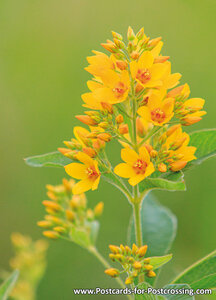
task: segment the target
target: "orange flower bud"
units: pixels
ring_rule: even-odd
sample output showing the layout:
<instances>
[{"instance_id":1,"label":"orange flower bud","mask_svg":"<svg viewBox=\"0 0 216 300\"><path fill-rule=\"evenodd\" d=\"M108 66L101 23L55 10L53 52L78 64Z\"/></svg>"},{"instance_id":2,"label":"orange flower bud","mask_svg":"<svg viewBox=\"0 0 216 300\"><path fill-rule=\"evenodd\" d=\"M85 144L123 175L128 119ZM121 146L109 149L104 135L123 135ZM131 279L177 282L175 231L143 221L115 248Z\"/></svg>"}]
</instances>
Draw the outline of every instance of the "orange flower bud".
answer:
<instances>
[{"instance_id":1,"label":"orange flower bud","mask_svg":"<svg viewBox=\"0 0 216 300\"><path fill-rule=\"evenodd\" d=\"M77 115L76 118L83 123L90 126L94 126L98 124L99 123L94 120L94 119L87 115Z\"/></svg>"},{"instance_id":2,"label":"orange flower bud","mask_svg":"<svg viewBox=\"0 0 216 300\"><path fill-rule=\"evenodd\" d=\"M113 245L109 245L110 251L114 254L118 254L120 249L119 248L118 246Z\"/></svg>"},{"instance_id":3,"label":"orange flower bud","mask_svg":"<svg viewBox=\"0 0 216 300\"><path fill-rule=\"evenodd\" d=\"M53 231L44 231L43 234L45 237L52 239L56 239L60 236L59 235L57 232Z\"/></svg>"},{"instance_id":4,"label":"orange flower bud","mask_svg":"<svg viewBox=\"0 0 216 300\"><path fill-rule=\"evenodd\" d=\"M153 158L157 157L158 153L157 151L153 149L152 151L151 149L150 156Z\"/></svg>"},{"instance_id":5,"label":"orange flower bud","mask_svg":"<svg viewBox=\"0 0 216 300\"><path fill-rule=\"evenodd\" d=\"M52 226L52 223L48 221L44 220L37 222L37 225L40 227L48 229L49 228Z\"/></svg>"},{"instance_id":6,"label":"orange flower bud","mask_svg":"<svg viewBox=\"0 0 216 300\"><path fill-rule=\"evenodd\" d=\"M91 157L94 157L98 154L96 152L93 148L87 147L83 148L82 151L86 154Z\"/></svg>"},{"instance_id":7,"label":"orange flower bud","mask_svg":"<svg viewBox=\"0 0 216 300\"><path fill-rule=\"evenodd\" d=\"M202 121L202 118L197 116L189 116L182 119L183 122L182 125L187 126L189 126L194 124L200 121L201 119Z\"/></svg>"},{"instance_id":8,"label":"orange flower bud","mask_svg":"<svg viewBox=\"0 0 216 300\"><path fill-rule=\"evenodd\" d=\"M120 60L116 61L116 63L117 68L119 68L121 70L125 70L127 67L127 63L125 61L121 61Z\"/></svg>"},{"instance_id":9,"label":"orange flower bud","mask_svg":"<svg viewBox=\"0 0 216 300\"><path fill-rule=\"evenodd\" d=\"M113 38L120 39L118 40L123 40L123 39L122 35L116 32L112 31L112 34Z\"/></svg>"},{"instance_id":10,"label":"orange flower bud","mask_svg":"<svg viewBox=\"0 0 216 300\"><path fill-rule=\"evenodd\" d=\"M154 59L154 63L163 63L167 61L170 57L171 56L159 56Z\"/></svg>"},{"instance_id":11,"label":"orange flower bud","mask_svg":"<svg viewBox=\"0 0 216 300\"><path fill-rule=\"evenodd\" d=\"M63 154L63 155L68 154L72 152L70 149L64 148L58 148L58 151Z\"/></svg>"},{"instance_id":12,"label":"orange flower bud","mask_svg":"<svg viewBox=\"0 0 216 300\"><path fill-rule=\"evenodd\" d=\"M158 37L158 38L153 39L149 41L148 45L151 47L155 47L162 39L162 37Z\"/></svg>"},{"instance_id":13,"label":"orange flower bud","mask_svg":"<svg viewBox=\"0 0 216 300\"><path fill-rule=\"evenodd\" d=\"M115 44L111 42L107 42L109 43L101 43L101 46L105 49L112 53L115 53L117 50L117 48Z\"/></svg>"},{"instance_id":14,"label":"orange flower bud","mask_svg":"<svg viewBox=\"0 0 216 300\"><path fill-rule=\"evenodd\" d=\"M118 270L114 268L110 268L110 269L105 270L105 274L106 274L114 278L118 276L120 274Z\"/></svg>"},{"instance_id":15,"label":"orange flower bud","mask_svg":"<svg viewBox=\"0 0 216 300\"><path fill-rule=\"evenodd\" d=\"M104 207L104 203L103 202L99 202L95 207L94 209L94 213L96 217L98 217L102 215Z\"/></svg>"},{"instance_id":16,"label":"orange flower bud","mask_svg":"<svg viewBox=\"0 0 216 300\"><path fill-rule=\"evenodd\" d=\"M73 222L75 219L75 215L76 217L75 213L68 209L67 211L66 209L66 216L69 221Z\"/></svg>"},{"instance_id":17,"label":"orange flower bud","mask_svg":"<svg viewBox=\"0 0 216 300\"><path fill-rule=\"evenodd\" d=\"M141 118L137 117L136 122L137 132L140 137L144 137L146 133L144 126L142 122Z\"/></svg>"},{"instance_id":18,"label":"orange flower bud","mask_svg":"<svg viewBox=\"0 0 216 300\"><path fill-rule=\"evenodd\" d=\"M150 270L147 274L147 276L151 278L156 276L156 273L154 271Z\"/></svg>"},{"instance_id":19,"label":"orange flower bud","mask_svg":"<svg viewBox=\"0 0 216 300\"><path fill-rule=\"evenodd\" d=\"M96 139L93 143L93 148L97 151L99 151L105 147L105 142L99 139Z\"/></svg>"},{"instance_id":20,"label":"orange flower bud","mask_svg":"<svg viewBox=\"0 0 216 300\"><path fill-rule=\"evenodd\" d=\"M109 123L104 121L105 122L101 122L97 125L100 127L104 129L107 129L109 127Z\"/></svg>"},{"instance_id":21,"label":"orange flower bud","mask_svg":"<svg viewBox=\"0 0 216 300\"><path fill-rule=\"evenodd\" d=\"M59 211L61 210L61 206L58 204L52 201L46 200L41 203L46 207L55 211Z\"/></svg>"},{"instance_id":22,"label":"orange flower bud","mask_svg":"<svg viewBox=\"0 0 216 300\"><path fill-rule=\"evenodd\" d=\"M171 165L171 171L172 171L176 172L182 169L186 166L187 162L188 161L178 161L171 163L170 167Z\"/></svg>"},{"instance_id":23,"label":"orange flower bud","mask_svg":"<svg viewBox=\"0 0 216 300\"><path fill-rule=\"evenodd\" d=\"M115 44L117 47L117 48L122 49L126 48L125 47L124 41L123 43L121 40L115 38L113 39Z\"/></svg>"},{"instance_id":24,"label":"orange flower bud","mask_svg":"<svg viewBox=\"0 0 216 300\"><path fill-rule=\"evenodd\" d=\"M133 268L137 269L141 269L142 268L142 264L140 263L141 262L135 261L133 265Z\"/></svg>"},{"instance_id":25,"label":"orange flower bud","mask_svg":"<svg viewBox=\"0 0 216 300\"><path fill-rule=\"evenodd\" d=\"M144 27L142 27L139 31L136 36L138 40L141 40L144 36Z\"/></svg>"},{"instance_id":26,"label":"orange flower bud","mask_svg":"<svg viewBox=\"0 0 216 300\"><path fill-rule=\"evenodd\" d=\"M116 116L115 120L117 124L121 124L124 120L123 116L120 114Z\"/></svg>"},{"instance_id":27,"label":"orange flower bud","mask_svg":"<svg viewBox=\"0 0 216 300\"><path fill-rule=\"evenodd\" d=\"M182 137L182 138L177 140L170 145L170 149L175 151L176 150L180 148L184 143L187 139L187 137Z\"/></svg>"},{"instance_id":28,"label":"orange flower bud","mask_svg":"<svg viewBox=\"0 0 216 300\"><path fill-rule=\"evenodd\" d=\"M111 140L112 136L108 133L100 133L99 135L98 133L98 137L97 135L98 139L99 139L103 141L108 142Z\"/></svg>"},{"instance_id":29,"label":"orange flower bud","mask_svg":"<svg viewBox=\"0 0 216 300\"><path fill-rule=\"evenodd\" d=\"M153 268L153 266L149 264L145 265L144 264L144 268L148 271L152 270Z\"/></svg>"},{"instance_id":30,"label":"orange flower bud","mask_svg":"<svg viewBox=\"0 0 216 300\"><path fill-rule=\"evenodd\" d=\"M168 137L172 134L178 129L182 126L180 124L176 124L178 125L175 125L169 128L166 132L167 137Z\"/></svg>"},{"instance_id":31,"label":"orange flower bud","mask_svg":"<svg viewBox=\"0 0 216 300\"><path fill-rule=\"evenodd\" d=\"M143 90L145 88L143 86L138 83L137 84L135 90L136 95L137 94Z\"/></svg>"},{"instance_id":32,"label":"orange flower bud","mask_svg":"<svg viewBox=\"0 0 216 300\"><path fill-rule=\"evenodd\" d=\"M158 166L158 170L162 173L165 173L167 171L167 167L164 163L160 163Z\"/></svg>"},{"instance_id":33,"label":"orange flower bud","mask_svg":"<svg viewBox=\"0 0 216 300\"><path fill-rule=\"evenodd\" d=\"M135 39L135 35L133 29L129 26L128 28L127 37L129 41L133 41Z\"/></svg>"},{"instance_id":34,"label":"orange flower bud","mask_svg":"<svg viewBox=\"0 0 216 300\"><path fill-rule=\"evenodd\" d=\"M150 154L153 149L153 147L152 146L148 144L144 144L144 145L146 149L149 153Z\"/></svg>"},{"instance_id":35,"label":"orange flower bud","mask_svg":"<svg viewBox=\"0 0 216 300\"><path fill-rule=\"evenodd\" d=\"M119 129L119 133L121 134L125 134L129 132L128 125L126 124L120 124Z\"/></svg>"},{"instance_id":36,"label":"orange flower bud","mask_svg":"<svg viewBox=\"0 0 216 300\"><path fill-rule=\"evenodd\" d=\"M106 102L101 102L101 105L104 110L106 110L111 114L113 114L113 108L111 104Z\"/></svg>"},{"instance_id":37,"label":"orange flower bud","mask_svg":"<svg viewBox=\"0 0 216 300\"><path fill-rule=\"evenodd\" d=\"M136 254L136 253L138 249L138 247L134 244L133 243L132 249L132 253L135 254Z\"/></svg>"},{"instance_id":38,"label":"orange flower bud","mask_svg":"<svg viewBox=\"0 0 216 300\"><path fill-rule=\"evenodd\" d=\"M132 59L137 60L139 57L139 52L137 51L132 51L132 53L130 55Z\"/></svg>"},{"instance_id":39,"label":"orange flower bud","mask_svg":"<svg viewBox=\"0 0 216 300\"><path fill-rule=\"evenodd\" d=\"M93 213L92 209L88 209L86 215L88 220L93 220L94 218L94 211Z\"/></svg>"},{"instance_id":40,"label":"orange flower bud","mask_svg":"<svg viewBox=\"0 0 216 300\"><path fill-rule=\"evenodd\" d=\"M127 285L132 283L133 282L133 278L132 277L128 277L127 279L126 277L125 284Z\"/></svg>"},{"instance_id":41,"label":"orange flower bud","mask_svg":"<svg viewBox=\"0 0 216 300\"><path fill-rule=\"evenodd\" d=\"M145 255L147 251L148 246L146 245L145 245L141 247L137 250L136 254L140 257L146 256Z\"/></svg>"},{"instance_id":42,"label":"orange flower bud","mask_svg":"<svg viewBox=\"0 0 216 300\"><path fill-rule=\"evenodd\" d=\"M59 233L66 233L67 229L66 231L66 228L59 226L55 227L54 226L53 230Z\"/></svg>"}]
</instances>

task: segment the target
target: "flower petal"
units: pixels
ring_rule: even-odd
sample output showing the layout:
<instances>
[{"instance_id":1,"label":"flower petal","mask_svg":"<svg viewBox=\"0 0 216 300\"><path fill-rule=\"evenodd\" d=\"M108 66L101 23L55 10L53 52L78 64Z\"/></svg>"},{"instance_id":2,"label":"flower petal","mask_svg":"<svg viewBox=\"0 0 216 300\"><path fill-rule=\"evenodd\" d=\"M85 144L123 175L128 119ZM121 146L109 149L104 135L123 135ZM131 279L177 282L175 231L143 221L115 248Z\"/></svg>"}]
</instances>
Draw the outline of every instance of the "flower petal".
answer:
<instances>
[{"instance_id":1,"label":"flower petal","mask_svg":"<svg viewBox=\"0 0 216 300\"><path fill-rule=\"evenodd\" d=\"M133 165L136 160L138 159L138 155L135 151L130 148L125 148L121 150L121 156L122 160L131 165Z\"/></svg>"},{"instance_id":2,"label":"flower petal","mask_svg":"<svg viewBox=\"0 0 216 300\"><path fill-rule=\"evenodd\" d=\"M153 64L153 65L150 70L151 74L151 79L155 81L161 79L165 72L166 72L167 66L165 64L161 63L156 63L158 64Z\"/></svg>"},{"instance_id":3,"label":"flower petal","mask_svg":"<svg viewBox=\"0 0 216 300\"><path fill-rule=\"evenodd\" d=\"M93 181L88 179L84 179L75 184L72 190L73 194L81 194L91 189L93 184Z\"/></svg>"},{"instance_id":4,"label":"flower petal","mask_svg":"<svg viewBox=\"0 0 216 300\"><path fill-rule=\"evenodd\" d=\"M151 122L149 121L151 121L151 117L149 108L146 106L142 106L144 107L140 107L137 112L138 112L138 113L144 120L145 121Z\"/></svg>"},{"instance_id":5,"label":"flower petal","mask_svg":"<svg viewBox=\"0 0 216 300\"><path fill-rule=\"evenodd\" d=\"M134 175L134 171L132 167L129 165L125 163L121 163L119 164L114 168L114 172L119 176L125 178L129 178Z\"/></svg>"},{"instance_id":6,"label":"flower petal","mask_svg":"<svg viewBox=\"0 0 216 300\"><path fill-rule=\"evenodd\" d=\"M139 153L141 158L148 164L150 163L150 157L148 152L145 146L143 146L139 148Z\"/></svg>"},{"instance_id":7,"label":"flower petal","mask_svg":"<svg viewBox=\"0 0 216 300\"><path fill-rule=\"evenodd\" d=\"M136 175L130 178L128 181L130 185L134 186L143 180L144 180L145 176L145 174L138 174L140 175Z\"/></svg>"},{"instance_id":8,"label":"flower petal","mask_svg":"<svg viewBox=\"0 0 216 300\"><path fill-rule=\"evenodd\" d=\"M138 61L138 68L141 69L148 69L152 67L154 61L154 57L152 53L149 51L144 51L142 55L140 57Z\"/></svg>"},{"instance_id":9,"label":"flower petal","mask_svg":"<svg viewBox=\"0 0 216 300\"><path fill-rule=\"evenodd\" d=\"M100 179L100 176L98 176L96 180L94 182L92 186L92 190L96 190L98 187Z\"/></svg>"},{"instance_id":10,"label":"flower petal","mask_svg":"<svg viewBox=\"0 0 216 300\"><path fill-rule=\"evenodd\" d=\"M78 163L72 163L70 164L65 166L65 170L67 174L74 178L78 179L82 179L87 177L86 168L86 166L82 164Z\"/></svg>"},{"instance_id":11,"label":"flower petal","mask_svg":"<svg viewBox=\"0 0 216 300\"><path fill-rule=\"evenodd\" d=\"M94 165L94 160L91 158L86 154L82 152L78 152L76 155L76 157L79 161L88 166L90 166Z\"/></svg>"}]
</instances>

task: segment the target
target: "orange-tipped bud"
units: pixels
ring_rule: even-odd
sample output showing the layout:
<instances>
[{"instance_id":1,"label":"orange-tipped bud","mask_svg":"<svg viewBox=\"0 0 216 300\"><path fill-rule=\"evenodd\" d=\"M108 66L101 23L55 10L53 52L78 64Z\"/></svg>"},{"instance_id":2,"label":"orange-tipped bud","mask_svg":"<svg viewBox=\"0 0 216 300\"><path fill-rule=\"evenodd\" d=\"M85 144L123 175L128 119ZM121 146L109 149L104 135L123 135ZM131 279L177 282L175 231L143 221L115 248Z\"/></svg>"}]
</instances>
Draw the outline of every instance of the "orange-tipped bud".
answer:
<instances>
[{"instance_id":1,"label":"orange-tipped bud","mask_svg":"<svg viewBox=\"0 0 216 300\"><path fill-rule=\"evenodd\" d=\"M128 64L124 61L121 61L120 60L116 61L116 63L117 68L119 68L121 70L125 70L127 68Z\"/></svg>"},{"instance_id":2,"label":"orange-tipped bud","mask_svg":"<svg viewBox=\"0 0 216 300\"><path fill-rule=\"evenodd\" d=\"M102 215L104 207L104 203L103 202L99 202L95 207L94 209L94 213L96 217L98 217Z\"/></svg>"},{"instance_id":3,"label":"orange-tipped bud","mask_svg":"<svg viewBox=\"0 0 216 300\"><path fill-rule=\"evenodd\" d=\"M89 156L93 158L94 157L98 154L96 152L93 148L87 147L86 147L82 149L83 152Z\"/></svg>"},{"instance_id":4,"label":"orange-tipped bud","mask_svg":"<svg viewBox=\"0 0 216 300\"><path fill-rule=\"evenodd\" d=\"M141 269L142 268L142 264L138 261L135 261L133 265L133 268L137 269Z\"/></svg>"},{"instance_id":5,"label":"orange-tipped bud","mask_svg":"<svg viewBox=\"0 0 216 300\"><path fill-rule=\"evenodd\" d=\"M145 88L143 86L138 83L137 84L135 88L135 93L137 94L143 90Z\"/></svg>"},{"instance_id":6,"label":"orange-tipped bud","mask_svg":"<svg viewBox=\"0 0 216 300\"><path fill-rule=\"evenodd\" d=\"M98 133L98 137L97 135L98 139L99 139L105 142L109 142L111 140L112 136L108 133L100 133L99 135Z\"/></svg>"},{"instance_id":7,"label":"orange-tipped bud","mask_svg":"<svg viewBox=\"0 0 216 300\"><path fill-rule=\"evenodd\" d=\"M104 110L106 110L111 114L113 114L113 108L111 104L106 102L101 102L101 105Z\"/></svg>"},{"instance_id":8,"label":"orange-tipped bud","mask_svg":"<svg viewBox=\"0 0 216 300\"><path fill-rule=\"evenodd\" d=\"M117 48L122 49L126 48L125 47L125 46L124 42L118 39L115 38L113 39L115 44Z\"/></svg>"},{"instance_id":9,"label":"orange-tipped bud","mask_svg":"<svg viewBox=\"0 0 216 300\"><path fill-rule=\"evenodd\" d=\"M101 122L97 125L100 127L104 129L107 129L109 127L109 123L105 121L103 122Z\"/></svg>"},{"instance_id":10,"label":"orange-tipped bud","mask_svg":"<svg viewBox=\"0 0 216 300\"><path fill-rule=\"evenodd\" d=\"M105 142L99 139L96 139L93 143L93 148L97 151L99 151L105 147Z\"/></svg>"},{"instance_id":11,"label":"orange-tipped bud","mask_svg":"<svg viewBox=\"0 0 216 300\"><path fill-rule=\"evenodd\" d=\"M97 122L91 117L87 115L77 115L76 118L83 123L89 126L94 126L98 124L98 122Z\"/></svg>"},{"instance_id":12,"label":"orange-tipped bud","mask_svg":"<svg viewBox=\"0 0 216 300\"><path fill-rule=\"evenodd\" d=\"M202 118L197 116L189 116L182 119L183 122L182 125L187 126L189 126L194 124L200 121L201 119L202 121Z\"/></svg>"},{"instance_id":13,"label":"orange-tipped bud","mask_svg":"<svg viewBox=\"0 0 216 300\"><path fill-rule=\"evenodd\" d=\"M62 225L63 223L63 221L57 217L49 215L45 216L45 219L54 223L58 225Z\"/></svg>"},{"instance_id":14,"label":"orange-tipped bud","mask_svg":"<svg viewBox=\"0 0 216 300\"><path fill-rule=\"evenodd\" d=\"M178 129L182 126L180 124L176 124L178 125L175 125L169 128L166 132L167 137L168 137L172 134Z\"/></svg>"},{"instance_id":15,"label":"orange-tipped bud","mask_svg":"<svg viewBox=\"0 0 216 300\"><path fill-rule=\"evenodd\" d=\"M129 246L126 245L125 248L126 253L130 255L131 254L131 250Z\"/></svg>"},{"instance_id":16,"label":"orange-tipped bud","mask_svg":"<svg viewBox=\"0 0 216 300\"><path fill-rule=\"evenodd\" d=\"M127 33L127 37L129 41L133 41L135 38L136 37L132 28L129 26L128 29Z\"/></svg>"},{"instance_id":17,"label":"orange-tipped bud","mask_svg":"<svg viewBox=\"0 0 216 300\"><path fill-rule=\"evenodd\" d=\"M173 162L170 166L172 167L170 168L171 170L172 171L176 172L182 169L186 166L187 162L188 161L175 161L177 162Z\"/></svg>"},{"instance_id":18,"label":"orange-tipped bud","mask_svg":"<svg viewBox=\"0 0 216 300\"><path fill-rule=\"evenodd\" d=\"M144 35L144 27L142 27L138 32L136 35L137 39L139 40L143 39Z\"/></svg>"},{"instance_id":19,"label":"orange-tipped bud","mask_svg":"<svg viewBox=\"0 0 216 300\"><path fill-rule=\"evenodd\" d=\"M153 149L153 147L152 146L148 144L144 144L144 145L146 149L149 153L150 154Z\"/></svg>"},{"instance_id":20,"label":"orange-tipped bud","mask_svg":"<svg viewBox=\"0 0 216 300\"><path fill-rule=\"evenodd\" d=\"M156 273L154 271L150 270L147 274L147 276L151 278L156 276Z\"/></svg>"},{"instance_id":21,"label":"orange-tipped bud","mask_svg":"<svg viewBox=\"0 0 216 300\"><path fill-rule=\"evenodd\" d=\"M120 114L116 116L115 120L117 124L121 124L124 120L123 116Z\"/></svg>"},{"instance_id":22,"label":"orange-tipped bud","mask_svg":"<svg viewBox=\"0 0 216 300\"><path fill-rule=\"evenodd\" d=\"M145 245L141 247L137 250L136 254L140 257L146 256L145 255L147 251L148 246L146 245Z\"/></svg>"},{"instance_id":23,"label":"orange-tipped bud","mask_svg":"<svg viewBox=\"0 0 216 300\"><path fill-rule=\"evenodd\" d=\"M170 57L171 56L159 56L154 59L154 63L163 63L167 61Z\"/></svg>"},{"instance_id":24,"label":"orange-tipped bud","mask_svg":"<svg viewBox=\"0 0 216 300\"><path fill-rule=\"evenodd\" d=\"M118 254L120 249L119 248L118 246L113 245L109 245L109 247L110 251L114 254Z\"/></svg>"},{"instance_id":25,"label":"orange-tipped bud","mask_svg":"<svg viewBox=\"0 0 216 300\"><path fill-rule=\"evenodd\" d=\"M144 96L141 102L140 101L140 106L143 106L148 104L149 98L148 96Z\"/></svg>"},{"instance_id":26,"label":"orange-tipped bud","mask_svg":"<svg viewBox=\"0 0 216 300\"><path fill-rule=\"evenodd\" d=\"M175 97L180 96L184 98L182 99L187 99L189 97L190 93L190 89L188 85L189 84L185 84L180 86L179 86L175 88L168 92L167 97Z\"/></svg>"},{"instance_id":27,"label":"orange-tipped bud","mask_svg":"<svg viewBox=\"0 0 216 300\"><path fill-rule=\"evenodd\" d=\"M139 52L137 51L132 51L132 54L131 52L130 56L133 60L137 60L139 57Z\"/></svg>"},{"instance_id":28,"label":"orange-tipped bud","mask_svg":"<svg viewBox=\"0 0 216 300\"><path fill-rule=\"evenodd\" d=\"M144 264L144 268L148 271L152 270L153 268L153 266L149 264L145 265Z\"/></svg>"},{"instance_id":29,"label":"orange-tipped bud","mask_svg":"<svg viewBox=\"0 0 216 300\"><path fill-rule=\"evenodd\" d=\"M146 258L143 260L145 264L149 264L151 259L150 258Z\"/></svg>"},{"instance_id":30,"label":"orange-tipped bud","mask_svg":"<svg viewBox=\"0 0 216 300\"><path fill-rule=\"evenodd\" d=\"M151 149L150 155L152 158L156 158L158 156L158 152L157 151L153 149L152 151Z\"/></svg>"},{"instance_id":31,"label":"orange-tipped bud","mask_svg":"<svg viewBox=\"0 0 216 300\"><path fill-rule=\"evenodd\" d=\"M167 167L164 163L160 163L158 166L158 170L162 173L165 173L167 171Z\"/></svg>"},{"instance_id":32,"label":"orange-tipped bud","mask_svg":"<svg viewBox=\"0 0 216 300\"><path fill-rule=\"evenodd\" d=\"M162 39L162 37L158 37L158 38L153 39L149 41L148 45L151 47L155 47Z\"/></svg>"},{"instance_id":33,"label":"orange-tipped bud","mask_svg":"<svg viewBox=\"0 0 216 300\"><path fill-rule=\"evenodd\" d=\"M128 125L126 124L120 124L119 129L119 133L121 134L125 134L129 132Z\"/></svg>"},{"instance_id":34,"label":"orange-tipped bud","mask_svg":"<svg viewBox=\"0 0 216 300\"><path fill-rule=\"evenodd\" d=\"M112 34L113 38L120 39L118 40L123 40L123 39L122 35L116 32L112 31Z\"/></svg>"},{"instance_id":35,"label":"orange-tipped bud","mask_svg":"<svg viewBox=\"0 0 216 300\"><path fill-rule=\"evenodd\" d=\"M59 211L61 210L61 206L58 204L52 201L46 200L41 203L46 207L55 211Z\"/></svg>"},{"instance_id":36,"label":"orange-tipped bud","mask_svg":"<svg viewBox=\"0 0 216 300\"><path fill-rule=\"evenodd\" d=\"M110 269L105 270L105 274L106 274L114 278L118 276L119 276L120 273L119 270L118 270L114 268L110 268Z\"/></svg>"},{"instance_id":37,"label":"orange-tipped bud","mask_svg":"<svg viewBox=\"0 0 216 300\"><path fill-rule=\"evenodd\" d=\"M117 48L115 44L110 42L108 43L101 43L101 46L108 51L112 53L115 53L117 50Z\"/></svg>"},{"instance_id":38,"label":"orange-tipped bud","mask_svg":"<svg viewBox=\"0 0 216 300\"><path fill-rule=\"evenodd\" d=\"M58 239L59 238L59 234L57 232L53 231L44 231L43 234L45 237L52 239Z\"/></svg>"},{"instance_id":39,"label":"orange-tipped bud","mask_svg":"<svg viewBox=\"0 0 216 300\"><path fill-rule=\"evenodd\" d=\"M66 216L69 221L73 222L74 221L76 216L74 212L68 209L67 211L66 209Z\"/></svg>"},{"instance_id":40,"label":"orange-tipped bud","mask_svg":"<svg viewBox=\"0 0 216 300\"><path fill-rule=\"evenodd\" d=\"M136 253L138 249L138 247L134 244L133 243L132 249L132 253L135 254L136 254Z\"/></svg>"},{"instance_id":41,"label":"orange-tipped bud","mask_svg":"<svg viewBox=\"0 0 216 300\"><path fill-rule=\"evenodd\" d=\"M44 220L37 222L37 225L40 227L48 229L49 228L52 226L52 223L48 221Z\"/></svg>"},{"instance_id":42,"label":"orange-tipped bud","mask_svg":"<svg viewBox=\"0 0 216 300\"><path fill-rule=\"evenodd\" d=\"M187 137L182 137L182 138L177 140L170 145L170 149L176 151L174 150L178 150L184 143L187 139Z\"/></svg>"},{"instance_id":43,"label":"orange-tipped bud","mask_svg":"<svg viewBox=\"0 0 216 300\"><path fill-rule=\"evenodd\" d=\"M132 277L128 277L127 279L126 277L125 284L127 285L131 284L133 282L133 278Z\"/></svg>"},{"instance_id":44,"label":"orange-tipped bud","mask_svg":"<svg viewBox=\"0 0 216 300\"><path fill-rule=\"evenodd\" d=\"M67 229L66 231L66 228L59 226L53 228L54 231L59 233L62 234L66 233Z\"/></svg>"},{"instance_id":45,"label":"orange-tipped bud","mask_svg":"<svg viewBox=\"0 0 216 300\"><path fill-rule=\"evenodd\" d=\"M70 149L66 148L58 148L58 150L60 153L64 155L72 152Z\"/></svg>"},{"instance_id":46,"label":"orange-tipped bud","mask_svg":"<svg viewBox=\"0 0 216 300\"><path fill-rule=\"evenodd\" d=\"M146 133L145 128L141 119L142 118L137 117L136 122L137 132L140 137L144 137Z\"/></svg>"}]
</instances>

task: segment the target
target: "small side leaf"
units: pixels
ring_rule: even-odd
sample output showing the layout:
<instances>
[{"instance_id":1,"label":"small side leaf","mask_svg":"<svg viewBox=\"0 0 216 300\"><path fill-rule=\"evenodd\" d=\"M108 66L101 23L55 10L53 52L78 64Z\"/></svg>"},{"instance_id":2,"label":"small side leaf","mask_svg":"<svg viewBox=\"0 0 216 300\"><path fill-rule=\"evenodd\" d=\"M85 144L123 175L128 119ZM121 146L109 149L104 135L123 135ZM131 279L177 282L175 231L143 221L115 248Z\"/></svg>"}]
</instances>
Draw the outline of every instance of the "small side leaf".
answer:
<instances>
[{"instance_id":1,"label":"small side leaf","mask_svg":"<svg viewBox=\"0 0 216 300\"><path fill-rule=\"evenodd\" d=\"M184 174L181 172L173 172L171 173L165 174L164 176L158 177L148 177L139 184L140 190L140 192L144 192L150 190L156 190L177 191L185 191L186 189L184 179Z\"/></svg>"},{"instance_id":2,"label":"small side leaf","mask_svg":"<svg viewBox=\"0 0 216 300\"><path fill-rule=\"evenodd\" d=\"M192 286L196 284L196 282L200 281L203 279L202 283L205 284L207 281L203 278L210 279L212 278L206 278L211 275L216 274L216 250L197 262L188 268L180 274L177 278L172 281L172 283L187 283L191 286Z\"/></svg>"},{"instance_id":3,"label":"small side leaf","mask_svg":"<svg viewBox=\"0 0 216 300\"><path fill-rule=\"evenodd\" d=\"M161 267L165 264L170 260L172 259L172 254L171 254L164 256L160 256L150 257L150 263L153 267L153 270L155 270Z\"/></svg>"},{"instance_id":4,"label":"small side leaf","mask_svg":"<svg viewBox=\"0 0 216 300\"><path fill-rule=\"evenodd\" d=\"M9 278L4 281L0 287L0 299L3 300L7 300L17 280L19 275L19 271L17 270L15 270L10 276Z\"/></svg>"},{"instance_id":5,"label":"small side leaf","mask_svg":"<svg viewBox=\"0 0 216 300\"><path fill-rule=\"evenodd\" d=\"M29 157L25 159L25 163L30 166L35 167L63 167L66 165L71 163L72 162L71 159L68 158L61 154L61 153L57 151L55 152L48 153L46 154Z\"/></svg>"},{"instance_id":6,"label":"small side leaf","mask_svg":"<svg viewBox=\"0 0 216 300\"><path fill-rule=\"evenodd\" d=\"M190 295L191 289L191 287L187 284L170 284L163 287L163 289L167 289L172 290L170 289L179 290L178 294L174 294L164 295L164 298L168 300L194 300L195 298L194 296ZM187 290L188 290L188 293L186 294L179 294L181 293L180 291Z\"/></svg>"}]
</instances>

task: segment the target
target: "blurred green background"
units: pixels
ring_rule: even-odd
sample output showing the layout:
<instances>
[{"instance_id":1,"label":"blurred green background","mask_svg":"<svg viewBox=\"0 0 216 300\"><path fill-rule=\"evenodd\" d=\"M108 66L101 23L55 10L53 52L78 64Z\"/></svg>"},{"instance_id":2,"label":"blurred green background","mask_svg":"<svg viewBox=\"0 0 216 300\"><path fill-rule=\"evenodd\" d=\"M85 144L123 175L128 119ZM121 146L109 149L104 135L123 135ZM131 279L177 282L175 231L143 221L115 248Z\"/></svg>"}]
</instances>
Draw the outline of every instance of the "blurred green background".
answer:
<instances>
[{"instance_id":1,"label":"blurred green background","mask_svg":"<svg viewBox=\"0 0 216 300\"><path fill-rule=\"evenodd\" d=\"M62 169L33 169L24 164L23 157L53 151L72 136L72 128L79 123L73 116L83 111L80 95L87 91L86 82L90 77L84 70L86 64L86 56L90 55L92 49L101 50L100 43L111 37L111 29L125 34L129 24L137 31L143 25L147 34L152 37L162 36L165 43L163 53L171 57L173 71L183 73L182 83L187 82L191 85L192 96L202 97L206 99L205 109L209 112L203 121L196 125L191 130L215 127L215 71L216 67L215 50L216 45L215 34L216 0L135 0L131 1L67 0L60 1L54 0L0 0L0 91L1 113L0 122L1 126L0 135L1 144L0 153L1 166L0 189L1 193L0 210L0 267L6 269L12 253L9 237L12 232L18 231L39 239L42 231L36 226L36 222L43 218L44 212L41 201L45 199L45 183L58 184L65 175ZM216 227L215 176L216 160L211 159L186 175L187 192L157 192L158 199L178 216L178 235L172 251L174 255L173 261L166 267L162 280L169 278L187 266L216 248ZM115 282L103 275L104 268L92 257L82 249L66 242L51 242L46 275L40 285L38 292L38 299L66 300L75 298L71 288L115 287ZM104 256L108 256L108 244L125 243L127 227L132 208L117 190L105 183L101 183L98 191L88 193L89 202L93 205L102 200L106 203L102 220L98 246ZM115 155L116 148L111 149L109 155Z\"/></svg>"}]
</instances>

